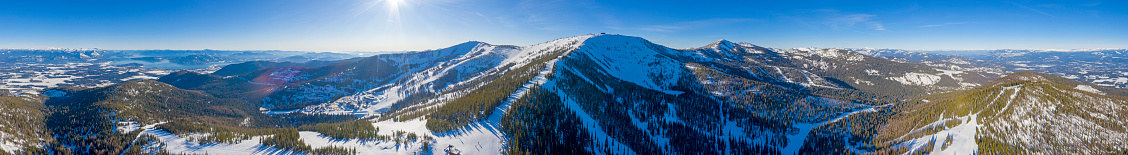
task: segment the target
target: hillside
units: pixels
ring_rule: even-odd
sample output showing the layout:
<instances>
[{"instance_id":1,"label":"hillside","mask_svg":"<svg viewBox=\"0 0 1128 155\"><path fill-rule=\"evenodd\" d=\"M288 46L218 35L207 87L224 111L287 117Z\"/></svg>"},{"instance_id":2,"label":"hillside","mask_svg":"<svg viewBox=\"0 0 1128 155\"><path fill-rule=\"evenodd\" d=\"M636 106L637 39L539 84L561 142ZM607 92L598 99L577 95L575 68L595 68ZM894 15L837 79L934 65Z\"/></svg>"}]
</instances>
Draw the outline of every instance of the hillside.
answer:
<instances>
[{"instance_id":1,"label":"hillside","mask_svg":"<svg viewBox=\"0 0 1128 155\"><path fill-rule=\"evenodd\" d=\"M46 113L46 108L42 103L43 98L29 97L0 96L0 120L5 120L0 122L0 149L3 149L1 154L8 153L15 153L21 151L29 153L46 153L44 152L34 152L35 148L42 147L42 143L47 142L52 140L46 138L47 133L44 129L44 124Z\"/></svg>"},{"instance_id":2,"label":"hillside","mask_svg":"<svg viewBox=\"0 0 1128 155\"><path fill-rule=\"evenodd\" d=\"M1128 99L1121 96L1105 95L1107 93L1119 93L1123 90L1097 86L1093 84L1078 82L1046 74L1030 72L1019 72L974 89L922 97L920 104L904 106L903 113L895 115L874 139L884 151L909 152L957 153L955 154L1002 152L1044 154L1063 153L1107 154L1123 153L1128 149L1121 145L1128 134L1128 122L1123 122L1128 116Z\"/></svg>"},{"instance_id":3,"label":"hillside","mask_svg":"<svg viewBox=\"0 0 1128 155\"><path fill-rule=\"evenodd\" d=\"M367 118L375 128L407 129L406 133L435 137L434 141L416 141L411 150L438 152L443 148L422 149L418 143L439 146L449 145L459 150L486 153L501 150L510 153L568 151L576 153L610 153L703 152L709 146L717 146L712 153L741 152L795 152L803 143L807 131L825 121L884 102L897 100L881 93L871 93L855 89L849 84L835 83L816 73L799 68L754 62L787 60L777 53L743 54L747 50L775 50L723 41L695 49L672 49L635 37L616 35L586 35L561 39L530 46L512 46L470 42L442 49L375 56L352 62L345 62L319 67L273 67L227 77L186 72L173 73L158 80L184 89L199 90L220 98L240 98L266 109L268 114L353 114ZM404 152L356 142L303 137L307 141L330 141L325 146L356 147L361 154ZM568 144L548 144L526 143L553 139L569 139L592 142ZM706 139L705 143L669 143L670 140ZM551 135L547 133L575 133L555 136L519 136L528 134ZM762 60L740 60L738 54L746 58L767 57ZM592 148L580 150L539 149L546 148ZM526 126L517 124L544 124L556 124L551 126ZM556 116L549 120L530 116ZM755 64L755 68L741 65Z\"/></svg>"},{"instance_id":4,"label":"hillside","mask_svg":"<svg viewBox=\"0 0 1128 155\"><path fill-rule=\"evenodd\" d=\"M1104 132L1104 136L1123 136L1123 103L1120 98L1126 91L1038 73L1021 72L1000 78L1000 72L931 64L924 61L894 61L841 49L778 49L720 40L699 48L674 49L634 36L594 34L559 39L528 46L496 45L473 41L439 49L381 55L333 62L282 63L257 61L229 65L212 74L184 71L174 72L155 80L138 80L94 88L63 87L46 90L42 99L27 98L15 105L30 112L31 126L36 120L35 109L43 110L41 131L32 127L27 137L58 135L43 139L39 149L27 142L6 140L5 150L69 152L79 154L156 153L283 154L391 154L442 153L448 150L469 154L851 154L970 150L997 152L1002 143L1041 153L1074 151L1031 148L1027 146L1064 145L1063 140L1089 140L1060 135L1060 141L1023 139L1034 133ZM1019 115L1013 110L1040 111L1047 105L1061 106L1065 116L1086 121L1054 122L1057 116ZM1119 141L1096 141L1094 153L1113 153L1124 148L1108 146ZM1007 126L1025 120L1042 126ZM1050 125L1086 126L1068 130ZM996 131L1023 131L1016 134Z\"/></svg>"},{"instance_id":5,"label":"hillside","mask_svg":"<svg viewBox=\"0 0 1128 155\"><path fill-rule=\"evenodd\" d=\"M261 61L251 61L224 66L224 67L211 73L212 75L227 76L243 74L255 71L266 68L285 67L318 67L327 65L340 61L324 61L315 60L307 62L302 63L290 62L283 62ZM344 61L349 61L347 60L341 60Z\"/></svg>"},{"instance_id":6,"label":"hillside","mask_svg":"<svg viewBox=\"0 0 1128 155\"><path fill-rule=\"evenodd\" d=\"M162 136L182 137L185 142L202 144L237 143L254 139L263 143L274 143L265 148L298 153L332 153L343 154L348 151L343 148L323 147L312 147L295 139L275 138L265 138L297 133L294 127L324 123L336 123L355 119L357 117L295 114L287 115L267 115L259 112L257 106L238 98L218 98L202 92L179 89L171 85L151 80L140 80L93 88L60 87L44 91L42 98L30 97L0 97L0 109L5 112L3 124L2 147L6 153L44 154L51 151L60 154L134 154L145 152L167 154L171 141L161 141Z\"/></svg>"},{"instance_id":7,"label":"hillside","mask_svg":"<svg viewBox=\"0 0 1128 155\"><path fill-rule=\"evenodd\" d=\"M1128 61L1128 49L1074 49L1070 50L1052 49L1047 50L1017 49L937 51L860 48L858 49L851 49L871 56L880 57L896 61L901 61L919 63L939 68L953 68L951 70L975 70L1000 72L1034 71L1064 77L1068 79L1091 83L1101 86L1107 86L1121 88L1128 87L1128 72L1126 64L1121 62ZM948 53L960 55L942 55L933 53Z\"/></svg>"},{"instance_id":8,"label":"hillside","mask_svg":"<svg viewBox=\"0 0 1128 155\"><path fill-rule=\"evenodd\" d=\"M940 70L917 64L895 62L837 49L773 49L722 40L697 49L672 49L635 37L615 35L590 35L567 38L525 47L492 45L483 43L463 44L443 49L411 53L375 56L366 60L384 60L392 66L401 66L392 77L398 78L383 85L368 83L375 88L292 112L283 108L268 113L352 113L375 119L378 128L394 124L399 128L422 129L424 134L438 136L436 144L451 145L466 151L466 142L451 143L447 140L486 135L523 135L533 133L572 131L582 133L564 139L594 139L594 143L572 144L595 149L586 152L654 153L659 152L701 152L707 146L733 145L712 153L739 152L796 152L806 142L807 132L825 122L858 111L926 93L979 85L978 81L964 79L982 79L990 77L968 78L979 74ZM485 145L496 150L508 145L507 151L517 152L563 144L528 144L520 142L544 141L551 137L530 137L518 136L505 139L488 138L477 141L510 141L504 145L495 144ZM543 121L561 121L570 123L534 128L517 127L512 125L548 123ZM521 117L538 115L522 112L526 110L540 111L545 115L555 115L562 119L537 119ZM416 57L417 66L403 65L408 55L441 55ZM704 143L667 143L678 139L707 139ZM866 74L852 70L863 66L882 66ZM301 92L325 92L318 89L296 89L291 85L287 89ZM293 77L305 77L307 71L296 71ZM891 79L889 75L919 75ZM276 76L280 68L266 69ZM342 79L364 80L351 77Z\"/></svg>"},{"instance_id":9,"label":"hillside","mask_svg":"<svg viewBox=\"0 0 1128 155\"><path fill-rule=\"evenodd\" d=\"M137 135L138 127L178 120L191 120L202 123L233 126L244 118L248 118L247 111L240 108L240 100L220 100L203 93L178 89L170 85L150 80L128 82L102 87L85 89L75 88L62 88L47 90L46 93L55 95L45 101L51 112L47 117L46 127L53 133L59 133L49 145L45 148L55 152L70 152L78 154L106 154L124 151ZM254 109L249 110L253 113Z\"/></svg>"}]
</instances>

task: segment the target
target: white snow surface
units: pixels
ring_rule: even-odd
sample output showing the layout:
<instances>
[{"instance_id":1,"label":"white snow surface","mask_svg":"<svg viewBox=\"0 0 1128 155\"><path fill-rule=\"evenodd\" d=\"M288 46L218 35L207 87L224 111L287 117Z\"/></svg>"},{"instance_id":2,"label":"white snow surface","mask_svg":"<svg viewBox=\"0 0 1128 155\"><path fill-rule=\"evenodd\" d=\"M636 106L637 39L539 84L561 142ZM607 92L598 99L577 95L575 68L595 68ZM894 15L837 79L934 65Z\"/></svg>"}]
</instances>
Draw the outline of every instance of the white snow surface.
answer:
<instances>
[{"instance_id":1,"label":"white snow surface","mask_svg":"<svg viewBox=\"0 0 1128 155\"><path fill-rule=\"evenodd\" d=\"M910 134L917 132L926 128L941 127L948 121L958 121L963 122L954 127L945 129L931 135L927 135L903 142L897 145L910 145L910 151L903 154L910 154L914 152L919 152L923 150L930 150L931 153L942 154L975 154L978 150L978 145L976 141L977 132L979 128L984 127L984 125L978 123L978 115L987 109L980 109L974 113L964 116L953 118L946 118L941 114L939 120L917 129L909 133ZM1015 86L1005 87L1002 92L1009 92L1013 91L1009 98L1003 98L1007 100L1001 111L1005 110L1013 104L1014 99L1022 90L1021 85ZM1003 94L999 93L997 97L991 101L989 105L984 107L989 107L997 102ZM924 148L930 141L934 143L933 148ZM945 144L948 138L953 140L949 143ZM944 145L948 145L945 149Z\"/></svg>"},{"instance_id":2,"label":"white snow surface","mask_svg":"<svg viewBox=\"0 0 1128 155\"><path fill-rule=\"evenodd\" d=\"M431 86L436 85L462 85L467 83L456 83L452 84L440 83L435 83L438 78L451 74L451 70L457 70L463 74L469 71L478 71L482 73L474 77L465 78L460 81L469 81L489 75L503 74L507 71L523 66L538 58L557 51L571 51L583 45L584 41L598 35L586 35L559 39L544 43L520 47L493 45L477 42L468 43L440 50L445 55L462 55L450 60L441 62L429 68L425 68L406 76L406 82L394 82L363 92L343 97L332 102L308 107L296 112L311 113L354 114L360 116L378 115L384 112L393 104L418 91L426 91L439 93L443 90L433 90ZM429 102L434 102L457 97L465 93L451 93L447 94L440 94ZM342 105L360 103L360 109L336 108L338 109L324 107L348 107ZM413 61L428 61L426 60L405 60L411 58L407 58L402 62ZM514 64L508 68L502 68L508 64Z\"/></svg>"},{"instance_id":3,"label":"white snow surface","mask_svg":"<svg viewBox=\"0 0 1128 155\"><path fill-rule=\"evenodd\" d=\"M1089 85L1080 84L1082 85L1078 85L1074 88L1076 89L1092 93L1104 95L1107 94Z\"/></svg>"},{"instance_id":4,"label":"white snow surface","mask_svg":"<svg viewBox=\"0 0 1128 155\"><path fill-rule=\"evenodd\" d=\"M414 133L421 136L425 135L435 137L431 150L422 150L421 145L422 141L415 141L397 145L391 141L383 141L344 139L333 139L315 132L305 131L300 132L301 139L315 148L330 146L334 146L350 148L356 148L358 154L414 154L426 152L441 153L448 145L453 146L464 154L499 154L505 144L505 138L499 128L500 119L511 103L522 96L533 86L543 84L548 80L546 76L554 70L559 59L564 57L556 57L555 59L548 61L545 68L539 71L539 74L516 91L491 114L485 120L472 123L466 127L453 131L442 133L434 133L426 128L426 119L422 118L403 122L387 121L376 122L372 124L379 129L381 135L390 135L397 131L404 131L408 133ZM514 68L527 64L531 58L540 57L549 51L574 49L582 45L581 41L592 36L582 36L562 39L556 41L519 48L521 51L507 51L508 58L500 61L504 63L519 63ZM382 99L393 99L391 100L380 100L377 105L363 111L364 113L377 114L382 111L374 110L387 107L402 94L395 92L396 88L411 87L414 86L394 86L393 88L383 92L375 97ZM431 74L413 75L424 77L436 77L446 70L442 70ZM432 81L436 78L414 78L412 80ZM285 111L283 112L267 112L270 113L285 113L298 111ZM216 149L227 149L223 146ZM205 151L212 148L205 147ZM248 152L257 154L260 152Z\"/></svg>"},{"instance_id":5,"label":"white snow surface","mask_svg":"<svg viewBox=\"0 0 1128 155\"><path fill-rule=\"evenodd\" d=\"M133 121L120 121L116 123L118 123L117 130L118 130L123 133L126 133L136 131L136 130L141 128L137 122Z\"/></svg>"},{"instance_id":6,"label":"white snow surface","mask_svg":"<svg viewBox=\"0 0 1128 155\"><path fill-rule=\"evenodd\" d=\"M611 76L629 82L654 90L663 91L670 94L676 94L681 92L670 91L669 87L674 86L681 75L688 75L685 69L682 69L683 64L667 57L651 49L640 49L637 47L645 47L650 43L642 38L616 35L602 35L588 39L586 44L578 50L576 54L583 54L590 57L602 68Z\"/></svg>"},{"instance_id":7,"label":"white snow surface","mask_svg":"<svg viewBox=\"0 0 1128 155\"><path fill-rule=\"evenodd\" d=\"M141 133L142 134L152 135L158 138L162 142L166 144L165 149L170 152L177 153L202 154L244 154L248 155L253 154L297 154L287 150L280 150L272 147L262 146L259 142L265 136L258 136L245 140L240 143L230 144L226 143L210 144L201 144L194 142L190 142L187 137L181 137L163 130L146 130Z\"/></svg>"},{"instance_id":8,"label":"white snow surface","mask_svg":"<svg viewBox=\"0 0 1128 155\"><path fill-rule=\"evenodd\" d=\"M797 154L802 147L805 143L806 139L810 133L813 129L813 128L821 126L827 123L831 123L847 117L850 115L860 112L876 112L873 106L864 105L860 104L855 104L855 106L860 106L864 107L853 111L846 112L834 118L830 119L826 121L814 123L795 123L792 127L798 128L800 130L794 135L790 134L786 135L788 142L786 146L780 150L782 154ZM888 105L881 105L884 106L890 106Z\"/></svg>"},{"instance_id":9,"label":"white snow surface","mask_svg":"<svg viewBox=\"0 0 1128 155\"><path fill-rule=\"evenodd\" d=\"M911 150L919 150L926 149L931 150L931 153L945 155L957 155L975 154L978 150L978 145L976 141L977 128L982 127L977 121L977 114L962 117L952 120L943 120L946 121L958 121L965 122L954 127L935 133L935 134L918 138L903 143L901 144L911 145ZM935 142L933 148L922 148L931 141ZM953 139L950 143L944 144L944 142L949 138ZM912 151L904 153L909 155ZM948 145L945 149L943 145Z\"/></svg>"},{"instance_id":10,"label":"white snow surface","mask_svg":"<svg viewBox=\"0 0 1128 155\"><path fill-rule=\"evenodd\" d=\"M940 76L928 74L911 72L912 73L907 73L903 76L899 77L889 77L890 80L896 81L901 83L905 85L912 85L927 86L935 84L940 81L941 77Z\"/></svg>"}]
</instances>

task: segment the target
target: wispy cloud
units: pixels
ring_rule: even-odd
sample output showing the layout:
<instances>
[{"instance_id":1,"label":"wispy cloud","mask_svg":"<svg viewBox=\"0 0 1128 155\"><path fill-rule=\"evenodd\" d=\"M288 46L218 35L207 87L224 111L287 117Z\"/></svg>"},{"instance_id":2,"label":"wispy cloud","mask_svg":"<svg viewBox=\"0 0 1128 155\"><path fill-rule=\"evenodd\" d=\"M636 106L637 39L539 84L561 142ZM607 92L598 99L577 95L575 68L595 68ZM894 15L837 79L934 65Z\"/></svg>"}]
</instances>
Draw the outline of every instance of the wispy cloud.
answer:
<instances>
[{"instance_id":1,"label":"wispy cloud","mask_svg":"<svg viewBox=\"0 0 1128 155\"><path fill-rule=\"evenodd\" d=\"M711 19L692 21L686 21L663 25L657 25L643 26L638 28L639 30L657 32L677 32L681 30L686 30L702 28L711 26L716 25L722 25L736 23L745 22L755 20L750 18L715 18Z\"/></svg>"},{"instance_id":2,"label":"wispy cloud","mask_svg":"<svg viewBox=\"0 0 1128 155\"><path fill-rule=\"evenodd\" d=\"M562 16L552 12L568 9L566 4L569 4L567 0L523 0L515 5L514 12L511 16L512 21L518 26L526 26L541 30L561 30L571 28L577 26L573 23L569 22L566 16Z\"/></svg>"},{"instance_id":3,"label":"wispy cloud","mask_svg":"<svg viewBox=\"0 0 1128 155\"><path fill-rule=\"evenodd\" d=\"M835 9L820 9L816 10L801 11L796 13L796 15L781 15L781 18L791 20L803 25L809 26L812 28L828 28L836 30L849 30L853 31L859 28L882 31L887 30L884 26L883 23L876 19L877 15L860 13L843 13Z\"/></svg>"},{"instance_id":4,"label":"wispy cloud","mask_svg":"<svg viewBox=\"0 0 1128 155\"><path fill-rule=\"evenodd\" d=\"M1051 17L1055 17L1055 16L1037 9L1033 8L1023 5L1013 2L1008 2L1015 6L1029 10L1036 12L1040 14L1046 15Z\"/></svg>"},{"instance_id":5,"label":"wispy cloud","mask_svg":"<svg viewBox=\"0 0 1128 155\"><path fill-rule=\"evenodd\" d=\"M830 18L823 24L834 29L848 29L857 25L862 24L874 30L886 30L883 25L879 22L872 20L877 15L867 14L847 14L843 15L840 15Z\"/></svg>"},{"instance_id":6,"label":"wispy cloud","mask_svg":"<svg viewBox=\"0 0 1128 155\"><path fill-rule=\"evenodd\" d=\"M623 29L623 22L617 18L613 15L609 14L594 14L594 16L598 21L602 22L605 28L613 29L615 30L619 30Z\"/></svg>"},{"instance_id":7,"label":"wispy cloud","mask_svg":"<svg viewBox=\"0 0 1128 155\"><path fill-rule=\"evenodd\" d=\"M875 23L871 26L873 26L874 30L886 30L882 24L878 23Z\"/></svg>"},{"instance_id":8,"label":"wispy cloud","mask_svg":"<svg viewBox=\"0 0 1128 155\"><path fill-rule=\"evenodd\" d=\"M938 24L928 25L918 26L922 28L929 27L937 27L944 26L955 25L968 24L972 22L954 22L952 23L948 23Z\"/></svg>"}]
</instances>

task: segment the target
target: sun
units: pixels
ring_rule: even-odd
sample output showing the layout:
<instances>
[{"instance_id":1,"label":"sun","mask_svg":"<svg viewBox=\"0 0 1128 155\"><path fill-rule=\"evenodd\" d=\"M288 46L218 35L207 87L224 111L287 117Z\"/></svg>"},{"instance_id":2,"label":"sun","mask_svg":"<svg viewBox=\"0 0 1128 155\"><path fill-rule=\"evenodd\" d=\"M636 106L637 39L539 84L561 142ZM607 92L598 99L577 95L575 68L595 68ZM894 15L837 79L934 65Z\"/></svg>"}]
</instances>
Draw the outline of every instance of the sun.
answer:
<instances>
[{"instance_id":1,"label":"sun","mask_svg":"<svg viewBox=\"0 0 1128 155\"><path fill-rule=\"evenodd\" d=\"M389 7L394 8L398 8L400 4L404 3L407 0L384 0L388 3Z\"/></svg>"},{"instance_id":2,"label":"sun","mask_svg":"<svg viewBox=\"0 0 1128 155\"><path fill-rule=\"evenodd\" d=\"M403 5L405 1L406 0L384 0L385 4L387 7L387 21L395 23L395 22L399 22L400 18L400 13L401 5Z\"/></svg>"}]
</instances>

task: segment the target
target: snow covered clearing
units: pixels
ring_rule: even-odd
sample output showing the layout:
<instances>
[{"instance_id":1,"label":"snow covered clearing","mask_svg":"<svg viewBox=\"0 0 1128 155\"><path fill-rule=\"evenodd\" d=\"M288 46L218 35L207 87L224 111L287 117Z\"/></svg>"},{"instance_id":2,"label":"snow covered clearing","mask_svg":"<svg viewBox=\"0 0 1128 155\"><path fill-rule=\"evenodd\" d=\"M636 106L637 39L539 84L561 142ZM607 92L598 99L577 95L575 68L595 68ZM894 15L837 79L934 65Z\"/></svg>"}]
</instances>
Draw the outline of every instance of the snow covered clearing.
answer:
<instances>
[{"instance_id":1,"label":"snow covered clearing","mask_svg":"<svg viewBox=\"0 0 1128 155\"><path fill-rule=\"evenodd\" d=\"M962 117L952 120L945 120L948 121L961 121L962 123L954 127L940 131L932 135L920 137L900 144L903 145L911 145L910 150L915 150L904 153L907 154L925 149L931 150L933 154L949 155L960 154L958 155L971 154L975 154L978 150L978 145L975 139L977 133L977 129L983 126L977 123L977 114ZM936 144L931 148L922 148L930 142L934 142ZM945 143L949 137L952 140L948 143Z\"/></svg>"},{"instance_id":2,"label":"snow covered clearing","mask_svg":"<svg viewBox=\"0 0 1128 155\"><path fill-rule=\"evenodd\" d=\"M889 77L890 80L896 81L901 83L905 85L910 85L927 86L935 84L940 81L941 77L936 75L927 74L919 73L907 73L903 76L899 77Z\"/></svg>"},{"instance_id":3,"label":"snow covered clearing","mask_svg":"<svg viewBox=\"0 0 1128 155\"><path fill-rule=\"evenodd\" d=\"M23 148L18 144L24 142L19 140L14 140L12 141L0 141L0 149L5 152L11 153L19 150ZM0 138L4 138L5 139L12 135L2 132L0 132Z\"/></svg>"},{"instance_id":4,"label":"snow covered clearing","mask_svg":"<svg viewBox=\"0 0 1128 155\"><path fill-rule=\"evenodd\" d=\"M194 142L190 142L188 137L181 137L171 133L161 130L149 130L147 129L140 134L143 135L151 135L156 137L165 144L164 148L170 152L196 154L278 154L297 154L290 151L277 149L272 147L262 146L259 142L265 136L258 136L245 140L240 143L230 144L226 143L206 144L201 144Z\"/></svg>"},{"instance_id":5,"label":"snow covered clearing","mask_svg":"<svg viewBox=\"0 0 1128 155\"><path fill-rule=\"evenodd\" d=\"M1078 85L1074 88L1076 89L1092 93L1104 95L1107 94L1102 92L1103 91L1098 90L1093 87L1089 85L1088 85L1080 84L1082 85Z\"/></svg>"},{"instance_id":6,"label":"snow covered clearing","mask_svg":"<svg viewBox=\"0 0 1128 155\"><path fill-rule=\"evenodd\" d=\"M119 130L119 132L126 133L132 132L136 130L141 128L137 122L133 121L120 121L116 123L118 123L117 130Z\"/></svg>"},{"instance_id":7,"label":"snow covered clearing","mask_svg":"<svg viewBox=\"0 0 1128 155\"><path fill-rule=\"evenodd\" d=\"M900 143L899 145L908 145L911 151L904 153L908 154L921 151L927 149L932 153L945 154L975 154L978 150L978 145L976 140L976 136L979 128L985 126L978 123L978 115L987 109L980 109L974 113L966 116L957 117L953 119L945 119L941 114L939 120L909 133L910 134L917 132L926 128L931 128L940 126L949 121L958 121L963 122L954 127L945 129L934 134L924 136ZM1006 104L1000 111L1005 111L1014 102L1015 98L1022 90L1022 85L1004 87L1003 92L1009 92L1013 91L1009 98L1006 98ZM1000 93L985 107L989 107L994 104L999 102L1000 97L1004 94ZM924 146L930 142L934 143L933 148L924 148ZM951 139L950 143L947 139Z\"/></svg>"},{"instance_id":8,"label":"snow covered clearing","mask_svg":"<svg viewBox=\"0 0 1128 155\"><path fill-rule=\"evenodd\" d=\"M790 134L786 135L788 142L785 148L780 149L782 154L797 154L799 150L805 143L806 139L812 130L813 128L821 126L827 123L834 122L847 117L850 115L860 112L876 112L873 106L864 105L860 104L854 104L857 106L864 106L862 108L847 112L829 120L820 122L812 123L796 123L792 126L799 129L798 134ZM891 104L879 106L878 107L890 106Z\"/></svg>"}]
</instances>

